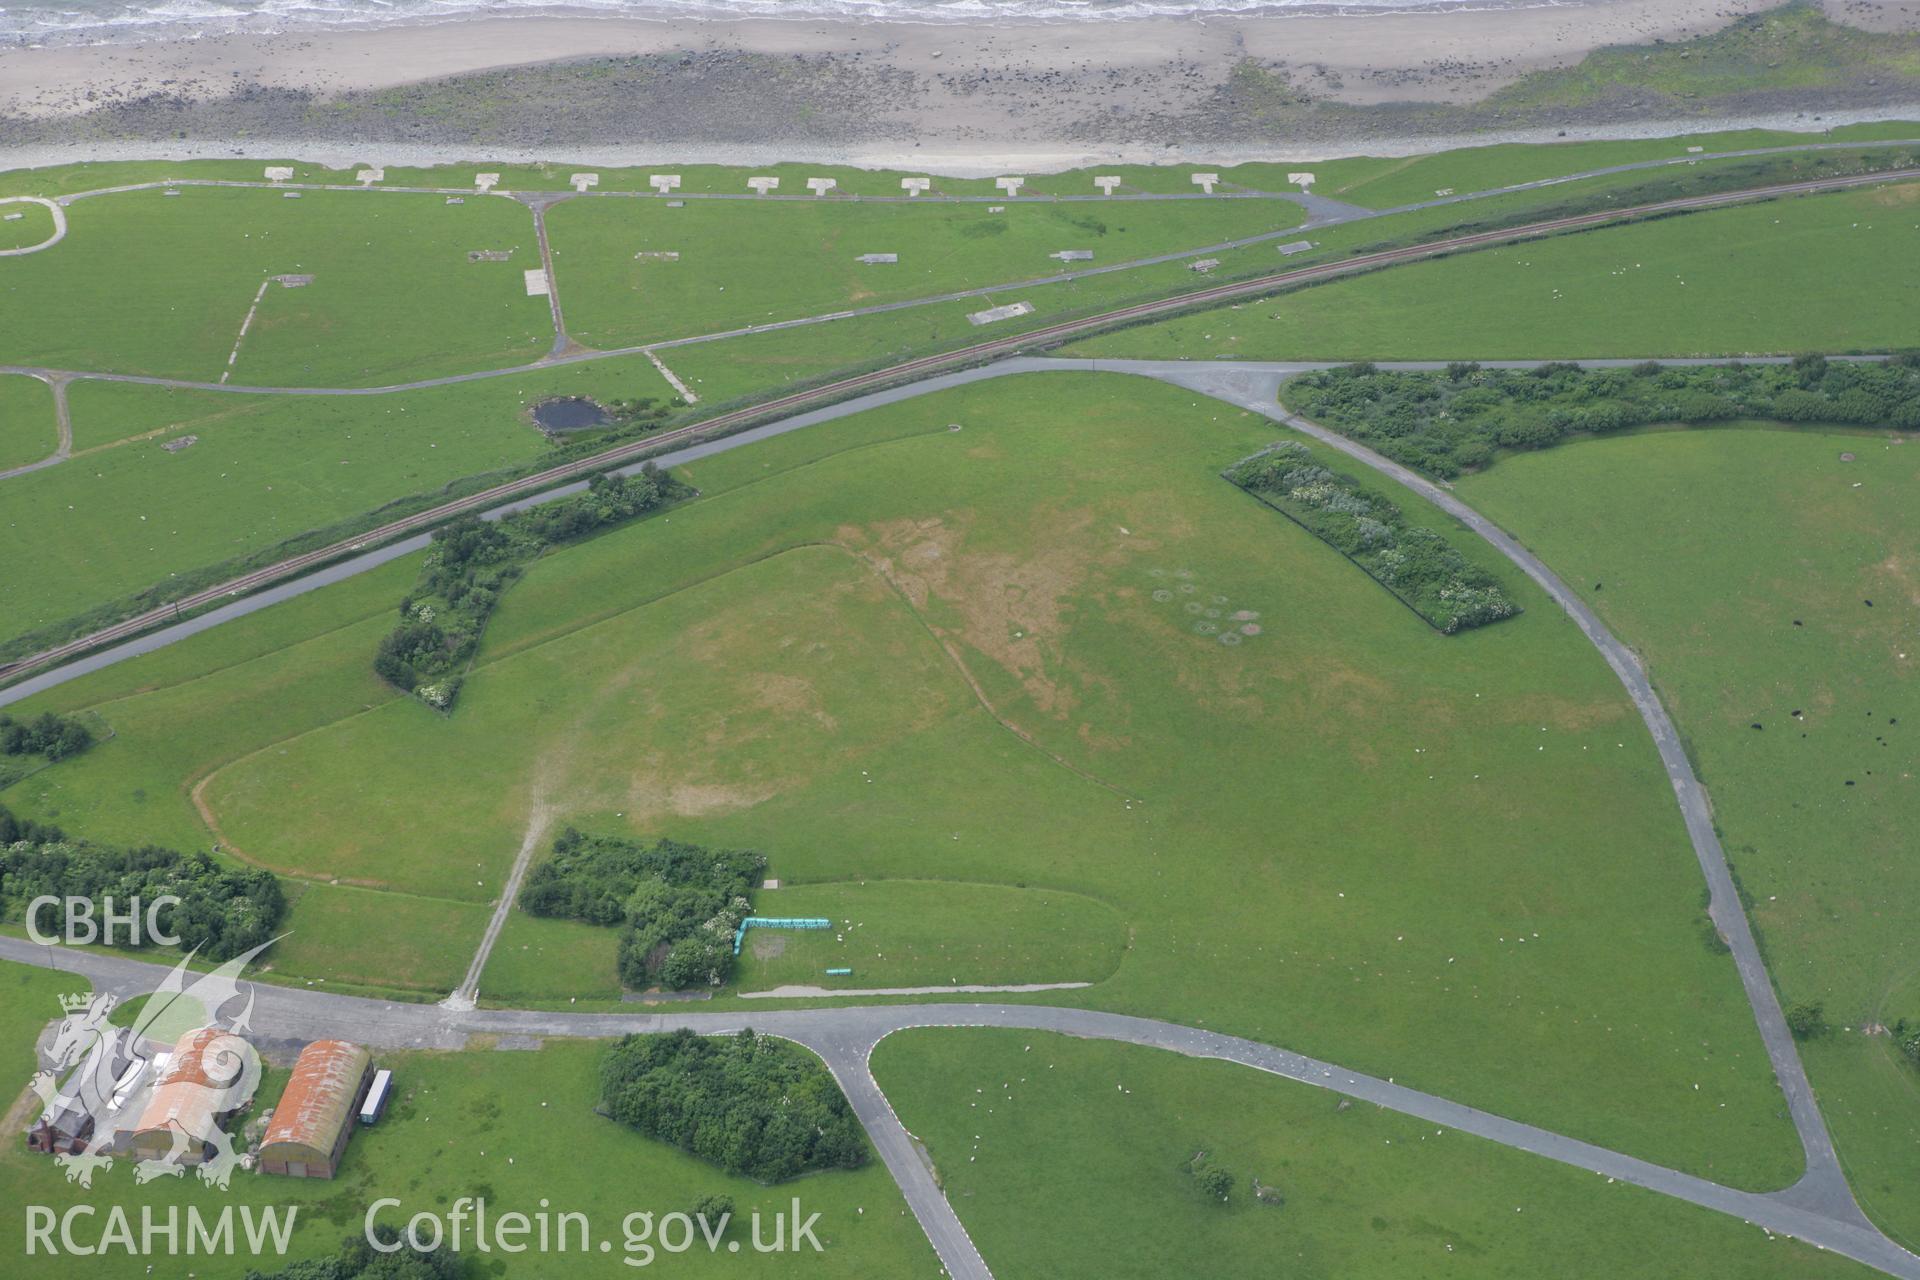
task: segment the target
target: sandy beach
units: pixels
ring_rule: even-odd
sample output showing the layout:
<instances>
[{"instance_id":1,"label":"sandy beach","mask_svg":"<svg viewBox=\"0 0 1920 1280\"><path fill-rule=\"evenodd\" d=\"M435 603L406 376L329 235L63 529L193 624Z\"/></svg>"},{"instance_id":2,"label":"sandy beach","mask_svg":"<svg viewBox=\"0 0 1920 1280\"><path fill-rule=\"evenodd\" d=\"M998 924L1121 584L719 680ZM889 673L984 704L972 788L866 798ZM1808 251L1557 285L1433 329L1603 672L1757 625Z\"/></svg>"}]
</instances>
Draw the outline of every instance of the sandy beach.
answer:
<instances>
[{"instance_id":1,"label":"sandy beach","mask_svg":"<svg viewBox=\"0 0 1920 1280\"><path fill-rule=\"evenodd\" d=\"M532 16L384 28L0 52L0 153L16 164L67 156L316 153L312 144L355 144L390 157L565 154L604 163L692 157L752 161L782 158L955 166L1012 160L1171 159L1201 151L1216 156L1339 154L1349 142L1390 150L1399 119L1404 141L1486 133L1489 124L1457 113L1534 70L1573 64L1599 46L1685 40L1773 6L1778 0L1593 0L1563 6L1442 12L1074 22L993 26L796 20L708 21ZM1504 121L1510 136L1616 136L1704 127L1698 119L1673 122L1654 105L1644 115ZM1819 117L1788 101L1747 103L1738 120L1816 129L1839 120L1911 115L1910 103L1862 97ZM1920 0L1831 0L1828 14L1857 27L1894 32L1920 29ZM613 77L576 75L584 59L613 69ZM1368 112L1382 121L1354 136Z\"/></svg>"}]
</instances>

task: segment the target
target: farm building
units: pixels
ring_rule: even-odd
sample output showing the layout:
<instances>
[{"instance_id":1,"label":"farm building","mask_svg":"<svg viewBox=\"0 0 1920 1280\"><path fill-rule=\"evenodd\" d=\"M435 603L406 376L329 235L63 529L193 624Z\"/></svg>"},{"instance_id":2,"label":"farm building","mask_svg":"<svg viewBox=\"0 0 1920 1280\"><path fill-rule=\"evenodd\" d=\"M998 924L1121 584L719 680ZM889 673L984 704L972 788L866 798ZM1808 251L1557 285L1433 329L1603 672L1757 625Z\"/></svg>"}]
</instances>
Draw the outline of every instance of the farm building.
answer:
<instances>
[{"instance_id":1,"label":"farm building","mask_svg":"<svg viewBox=\"0 0 1920 1280\"><path fill-rule=\"evenodd\" d=\"M340 1040L322 1040L311 1043L301 1052L258 1152L261 1172L300 1177L333 1178L350 1136L353 1122L371 1078L371 1061L366 1049Z\"/></svg>"},{"instance_id":2,"label":"farm building","mask_svg":"<svg viewBox=\"0 0 1920 1280\"><path fill-rule=\"evenodd\" d=\"M232 1047L221 1042L235 1040L232 1032L218 1027L204 1027L185 1033L177 1042L164 1069L158 1076L133 1131L131 1145L137 1160L163 1160L173 1148L178 1133L187 1139L178 1162L191 1165L200 1163L207 1157L208 1138L233 1114L252 1099L233 1096L231 1074L237 1068Z\"/></svg>"},{"instance_id":3,"label":"farm building","mask_svg":"<svg viewBox=\"0 0 1920 1280\"><path fill-rule=\"evenodd\" d=\"M77 1152L83 1150L95 1127L95 1110L109 1091L116 1096L136 1081L147 1064L133 1053L133 1037L126 1028L112 1028L95 1041L81 1067L70 1076L63 1091L57 1094L28 1134L28 1149L45 1153Z\"/></svg>"}]
</instances>

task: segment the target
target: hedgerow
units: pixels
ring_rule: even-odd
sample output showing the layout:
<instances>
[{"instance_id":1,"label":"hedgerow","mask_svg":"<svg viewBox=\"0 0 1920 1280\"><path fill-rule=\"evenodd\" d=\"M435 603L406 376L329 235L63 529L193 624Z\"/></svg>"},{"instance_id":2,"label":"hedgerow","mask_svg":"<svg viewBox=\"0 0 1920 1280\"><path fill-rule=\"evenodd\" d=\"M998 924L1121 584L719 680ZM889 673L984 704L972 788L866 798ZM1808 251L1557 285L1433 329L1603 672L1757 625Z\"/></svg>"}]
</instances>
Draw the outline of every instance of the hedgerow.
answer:
<instances>
[{"instance_id":1,"label":"hedgerow","mask_svg":"<svg viewBox=\"0 0 1920 1280\"><path fill-rule=\"evenodd\" d=\"M1653 361L1630 367L1589 368L1556 362L1529 369L1489 369L1473 363L1453 363L1444 371L1388 371L1365 363L1299 375L1286 383L1281 396L1290 408L1429 475L1446 478L1486 466L1503 449L1523 450L1552 446L1572 436L1609 433L1650 424L1704 424L1741 418L1920 430L1920 356L1906 355L1885 362L1841 361L1810 355L1786 364L1663 365Z\"/></svg>"},{"instance_id":2,"label":"hedgerow","mask_svg":"<svg viewBox=\"0 0 1920 1280\"><path fill-rule=\"evenodd\" d=\"M380 677L441 710L450 709L458 694L463 670L476 651L487 622L498 601L534 558L549 548L611 527L661 506L683 490L679 483L649 465L633 477L599 474L590 479L587 492L530 507L493 522L466 515L436 530L415 590L400 604L398 625L381 640L373 663Z\"/></svg>"},{"instance_id":3,"label":"hedgerow","mask_svg":"<svg viewBox=\"0 0 1920 1280\"><path fill-rule=\"evenodd\" d=\"M1514 616L1521 611L1493 576L1471 564L1436 531L1407 523L1403 513L1392 501L1317 463L1307 446L1288 440L1235 464L1225 477L1284 514L1345 555L1438 630L1452 634Z\"/></svg>"}]
</instances>

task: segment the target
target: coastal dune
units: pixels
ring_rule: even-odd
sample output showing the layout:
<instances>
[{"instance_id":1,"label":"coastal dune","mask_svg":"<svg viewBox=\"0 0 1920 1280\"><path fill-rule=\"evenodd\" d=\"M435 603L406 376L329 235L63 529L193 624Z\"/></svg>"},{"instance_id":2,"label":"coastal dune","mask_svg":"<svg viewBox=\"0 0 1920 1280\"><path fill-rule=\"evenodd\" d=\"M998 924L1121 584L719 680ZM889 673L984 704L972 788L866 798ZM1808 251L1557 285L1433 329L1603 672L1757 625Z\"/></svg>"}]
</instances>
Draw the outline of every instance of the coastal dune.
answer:
<instances>
[{"instance_id":1,"label":"coastal dune","mask_svg":"<svg viewBox=\"0 0 1920 1280\"><path fill-rule=\"evenodd\" d=\"M956 172L982 163L1070 164L1096 156L1117 160L1333 155L1363 144L1373 152L1427 148L1491 126L1456 114L1533 71L1574 64L1598 47L1700 37L1779 0L1591 0L1547 6L1001 24L527 16L135 43L0 50L0 155L13 165L87 156L301 155L406 160L565 155L601 163L645 163L692 156L726 162L784 159L916 165ZM1514 121L1504 137L1609 136L1703 128L1702 119L1624 118ZM1829 0L1827 15L1862 30L1911 31L1920 26L1917 0ZM1840 103L1825 122L1903 114L1912 97ZM1723 122L1819 129L1790 103ZM616 60L613 77L574 74L585 60ZM1308 122L1285 114L1305 103L1336 110ZM1369 111L1387 123L1355 125Z\"/></svg>"}]
</instances>

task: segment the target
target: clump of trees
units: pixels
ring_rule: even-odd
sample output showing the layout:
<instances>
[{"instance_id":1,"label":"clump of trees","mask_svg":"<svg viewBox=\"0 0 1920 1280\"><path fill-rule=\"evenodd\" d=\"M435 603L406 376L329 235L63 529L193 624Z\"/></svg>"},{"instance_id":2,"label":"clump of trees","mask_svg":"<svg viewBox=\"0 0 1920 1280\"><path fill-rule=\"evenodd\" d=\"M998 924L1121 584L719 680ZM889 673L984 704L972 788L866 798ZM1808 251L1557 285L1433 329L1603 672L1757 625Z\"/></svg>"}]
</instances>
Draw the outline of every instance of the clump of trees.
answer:
<instances>
[{"instance_id":1,"label":"clump of trees","mask_svg":"<svg viewBox=\"0 0 1920 1280\"><path fill-rule=\"evenodd\" d=\"M1225 472L1227 478L1278 510L1350 558L1438 630L1450 634L1515 616L1520 610L1494 576L1471 564L1436 531L1409 524L1401 510L1388 499L1317 463L1307 446L1289 440L1242 461Z\"/></svg>"},{"instance_id":2,"label":"clump of trees","mask_svg":"<svg viewBox=\"0 0 1920 1280\"><path fill-rule=\"evenodd\" d=\"M771 1184L818 1170L859 1168L870 1157L860 1126L837 1083L818 1060L796 1048L746 1029L729 1038L701 1038L686 1030L664 1035L628 1035L614 1046L603 1064L601 1109L612 1118L736 1174Z\"/></svg>"},{"instance_id":3,"label":"clump of trees","mask_svg":"<svg viewBox=\"0 0 1920 1280\"><path fill-rule=\"evenodd\" d=\"M78 718L45 712L29 721L22 721L0 713L0 755L12 756L39 755L50 761L59 761L80 754L95 742L92 731Z\"/></svg>"},{"instance_id":4,"label":"clump of trees","mask_svg":"<svg viewBox=\"0 0 1920 1280\"><path fill-rule=\"evenodd\" d=\"M157 913L161 933L179 937L182 948L197 949L211 959L230 959L270 940L287 907L281 885L270 871L222 866L204 852L184 853L155 846L125 849L69 837L59 828L22 819L0 806L0 919L21 922L32 899L45 895L93 900L95 920L104 919L106 898L113 898L116 911L125 912L135 899L148 903L168 894L182 900ZM151 945L143 929L140 945Z\"/></svg>"},{"instance_id":5,"label":"clump of trees","mask_svg":"<svg viewBox=\"0 0 1920 1280\"><path fill-rule=\"evenodd\" d=\"M1822 1002L1800 1002L1785 1009L1785 1020L1791 1034L1797 1039L1815 1039L1825 1034L1828 1029Z\"/></svg>"},{"instance_id":6,"label":"clump of trees","mask_svg":"<svg viewBox=\"0 0 1920 1280\"><path fill-rule=\"evenodd\" d=\"M686 406L685 400L677 395L664 400L652 397L623 398L610 400L605 406L615 425L622 427L636 427L648 429L658 426L673 412Z\"/></svg>"},{"instance_id":7,"label":"clump of trees","mask_svg":"<svg viewBox=\"0 0 1920 1280\"><path fill-rule=\"evenodd\" d=\"M1780 364L1663 365L1656 362L1618 368L1587 368L1559 362L1524 370L1484 368L1476 363L1456 362L1442 371L1385 371L1366 363L1299 375L1287 383L1281 396L1291 408L1430 476L1451 477L1486 466L1500 451L1545 448L1573 436L1610 433L1649 424L1704 424L1742 418L1920 430L1920 354L1904 354L1883 362L1841 361L1815 355Z\"/></svg>"},{"instance_id":8,"label":"clump of trees","mask_svg":"<svg viewBox=\"0 0 1920 1280\"><path fill-rule=\"evenodd\" d=\"M1907 1061L1915 1067L1920 1069L1920 1021L1910 1021L1904 1018L1896 1020L1890 1029L1893 1039Z\"/></svg>"},{"instance_id":9,"label":"clump of trees","mask_svg":"<svg viewBox=\"0 0 1920 1280\"><path fill-rule=\"evenodd\" d=\"M650 465L634 476L594 475L587 492L531 507L491 522L467 515L437 530L414 591L400 603L398 624L379 642L374 669L385 680L441 710L450 709L458 695L462 672L478 647L484 628L500 598L533 559L545 550L629 520L678 496L684 486Z\"/></svg>"},{"instance_id":10,"label":"clump of trees","mask_svg":"<svg viewBox=\"0 0 1920 1280\"><path fill-rule=\"evenodd\" d=\"M273 1273L248 1269L245 1280L461 1280L472 1273L464 1257L450 1246L425 1252L415 1249L396 1228L384 1223L374 1228L374 1237L391 1251L376 1250L362 1234L347 1237L339 1253L331 1257L304 1259Z\"/></svg>"},{"instance_id":11,"label":"clump of trees","mask_svg":"<svg viewBox=\"0 0 1920 1280\"><path fill-rule=\"evenodd\" d=\"M1229 1169L1214 1163L1207 1151L1197 1151L1188 1163L1187 1170L1201 1194L1208 1199L1225 1203L1229 1201L1238 1179Z\"/></svg>"},{"instance_id":12,"label":"clump of trees","mask_svg":"<svg viewBox=\"0 0 1920 1280\"><path fill-rule=\"evenodd\" d=\"M618 961L621 983L636 989L658 984L673 988L721 985L730 977L734 961L733 938L741 922L751 911L750 892L760 883L766 864L763 856L748 851L716 850L664 839L649 844L611 836L589 836L569 826L555 840L551 859L533 868L519 895L519 905L531 915L574 919L593 924L624 927Z\"/></svg>"}]
</instances>

